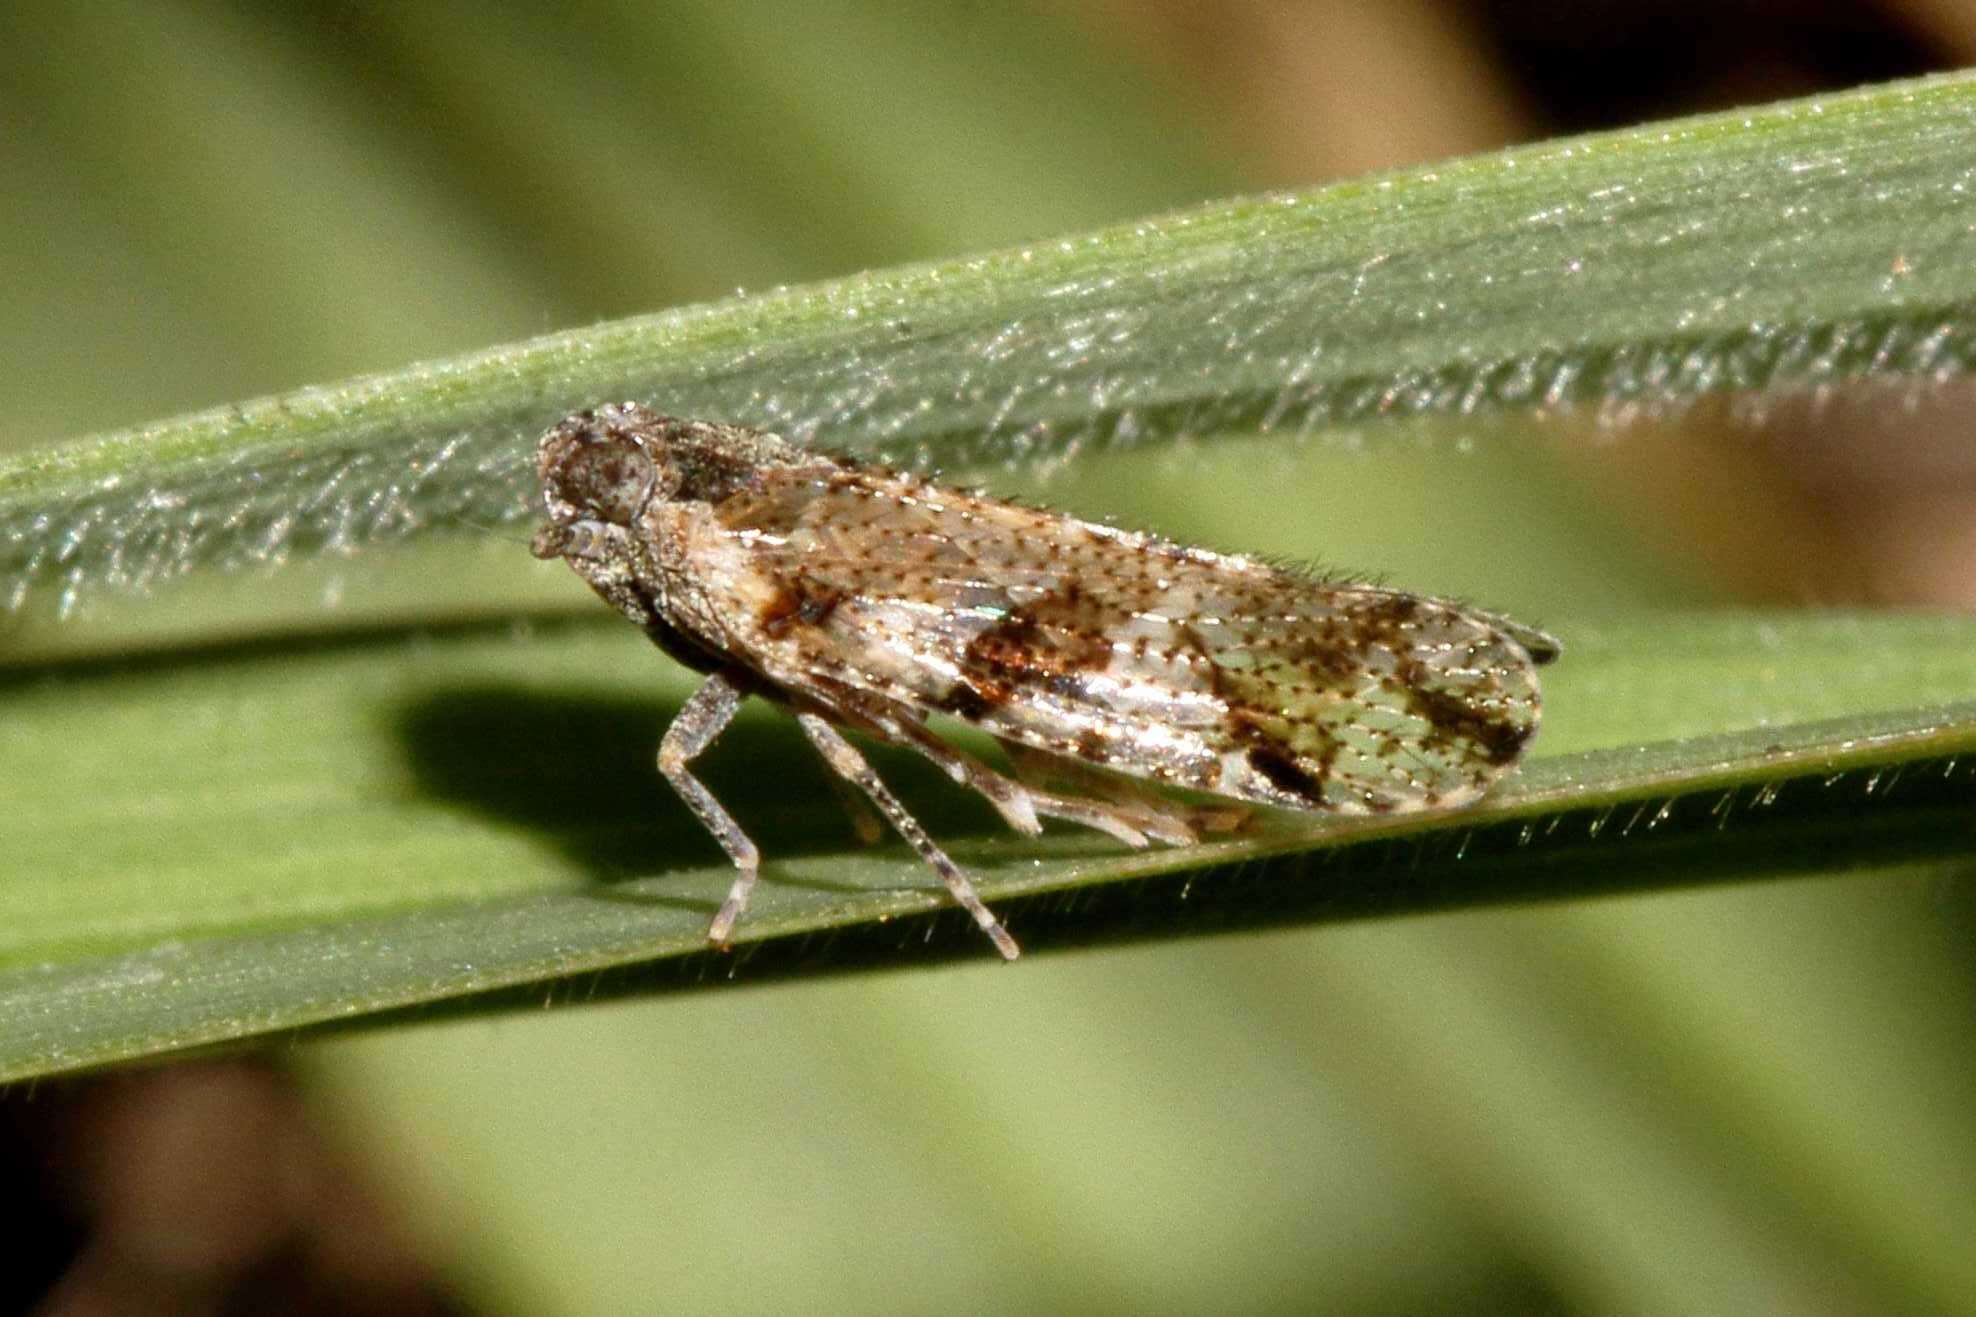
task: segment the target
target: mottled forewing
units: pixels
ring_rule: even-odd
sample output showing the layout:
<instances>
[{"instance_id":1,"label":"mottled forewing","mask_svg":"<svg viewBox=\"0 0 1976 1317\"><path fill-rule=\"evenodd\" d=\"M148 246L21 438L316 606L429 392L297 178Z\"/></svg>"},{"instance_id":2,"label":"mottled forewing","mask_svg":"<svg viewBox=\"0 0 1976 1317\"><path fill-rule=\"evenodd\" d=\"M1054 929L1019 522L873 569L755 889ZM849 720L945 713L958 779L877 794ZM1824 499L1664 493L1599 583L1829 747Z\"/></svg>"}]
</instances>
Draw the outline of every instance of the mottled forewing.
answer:
<instances>
[{"instance_id":1,"label":"mottled forewing","mask_svg":"<svg viewBox=\"0 0 1976 1317\"><path fill-rule=\"evenodd\" d=\"M1232 599L1225 615L1190 629L1205 680L1228 708L1230 737L1241 754L1224 759L1227 775L1247 781L1231 793L1264 800L1275 790L1332 811L1373 813L1460 804L1477 797L1514 764L1539 724L1540 704L1531 656L1491 621L1444 602L1364 588L1334 587L1294 580L1284 586L1293 606L1276 609L1253 597Z\"/></svg>"},{"instance_id":2,"label":"mottled forewing","mask_svg":"<svg viewBox=\"0 0 1976 1317\"><path fill-rule=\"evenodd\" d=\"M849 466L770 474L714 510L725 533L767 584L750 603L751 644L766 675L791 689L847 691L860 698L955 715L1015 741L1148 779L1271 804L1358 814L1422 808L1471 800L1513 764L1538 723L1539 704L1530 655L1492 619L1441 602L1365 587L1327 585L1251 560L1211 554L886 472Z\"/></svg>"}]
</instances>

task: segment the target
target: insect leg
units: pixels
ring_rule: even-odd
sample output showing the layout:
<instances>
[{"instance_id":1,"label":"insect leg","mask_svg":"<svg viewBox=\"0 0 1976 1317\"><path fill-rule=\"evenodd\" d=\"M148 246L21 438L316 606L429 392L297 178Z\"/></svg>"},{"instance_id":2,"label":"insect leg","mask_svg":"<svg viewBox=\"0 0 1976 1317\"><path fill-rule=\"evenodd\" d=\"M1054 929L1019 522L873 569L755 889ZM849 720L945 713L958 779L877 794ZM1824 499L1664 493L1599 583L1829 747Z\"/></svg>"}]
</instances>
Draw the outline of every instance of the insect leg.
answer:
<instances>
[{"instance_id":1,"label":"insect leg","mask_svg":"<svg viewBox=\"0 0 1976 1317\"><path fill-rule=\"evenodd\" d=\"M964 872L940 849L884 785L861 754L827 720L813 713L798 713L799 724L834 771L862 790L939 876L957 902L966 909L1007 960L1015 960L1020 953L1015 941L981 900Z\"/></svg>"},{"instance_id":2,"label":"insect leg","mask_svg":"<svg viewBox=\"0 0 1976 1317\"><path fill-rule=\"evenodd\" d=\"M739 914L746 906L759 869L758 849L714 797L687 769L688 762L705 750L733 716L745 695L741 688L724 673L716 672L689 698L663 736L658 756L658 769L725 850L738 871L729 892L709 928L708 941L725 945Z\"/></svg>"},{"instance_id":3,"label":"insect leg","mask_svg":"<svg viewBox=\"0 0 1976 1317\"><path fill-rule=\"evenodd\" d=\"M913 745L958 782L985 795L1017 830L1032 834L1041 830L1034 817L1041 814L1072 821L1104 832L1135 848L1146 847L1148 835L1167 844L1186 845L1197 839L1185 820L1143 802L1117 803L1062 796L1008 779L973 756L945 742L923 727L905 726L900 729Z\"/></svg>"},{"instance_id":4,"label":"insect leg","mask_svg":"<svg viewBox=\"0 0 1976 1317\"><path fill-rule=\"evenodd\" d=\"M1021 785L996 774L984 764L947 744L924 726L923 716L906 707L876 701L840 700L834 712L840 718L882 740L915 748L941 768L955 782L983 794L1015 831L1035 836L1042 831L1035 795ZM1122 838L1135 846L1144 846L1144 837Z\"/></svg>"},{"instance_id":5,"label":"insect leg","mask_svg":"<svg viewBox=\"0 0 1976 1317\"><path fill-rule=\"evenodd\" d=\"M1127 777L1065 755L1051 753L1007 738L997 738L1007 755L1015 777L1033 789L1043 789L1054 783L1107 803L1135 821L1150 816L1156 823L1140 823L1149 835L1174 844L1192 844L1199 834L1237 831L1253 813L1248 807L1231 802L1205 806L1185 803L1164 796Z\"/></svg>"}]
</instances>

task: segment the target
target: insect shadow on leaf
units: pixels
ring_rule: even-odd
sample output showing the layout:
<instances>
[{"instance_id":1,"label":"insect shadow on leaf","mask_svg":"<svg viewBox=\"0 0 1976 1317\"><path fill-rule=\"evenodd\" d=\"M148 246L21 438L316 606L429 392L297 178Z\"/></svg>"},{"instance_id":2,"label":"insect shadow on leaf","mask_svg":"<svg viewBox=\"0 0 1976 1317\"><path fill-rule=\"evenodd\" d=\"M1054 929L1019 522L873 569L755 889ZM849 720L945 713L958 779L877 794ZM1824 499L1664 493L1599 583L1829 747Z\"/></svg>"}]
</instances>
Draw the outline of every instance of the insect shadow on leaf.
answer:
<instances>
[{"instance_id":1,"label":"insect shadow on leaf","mask_svg":"<svg viewBox=\"0 0 1976 1317\"><path fill-rule=\"evenodd\" d=\"M614 882L714 860L720 850L680 809L655 768L655 746L678 707L661 701L549 690L518 684L490 683L440 688L409 698L394 710L393 721L410 770L424 795L538 835L600 881ZM838 854L856 838L840 804L829 795L829 773L813 757L804 737L785 718L742 717L704 762L707 779L752 823L775 823L774 881L836 893L863 891L865 887L804 876L801 864L776 864L807 854ZM990 810L941 787L910 755L883 753L880 767L907 787L915 802L944 832L993 834L998 826ZM718 902L695 897L691 908L711 916Z\"/></svg>"}]
</instances>

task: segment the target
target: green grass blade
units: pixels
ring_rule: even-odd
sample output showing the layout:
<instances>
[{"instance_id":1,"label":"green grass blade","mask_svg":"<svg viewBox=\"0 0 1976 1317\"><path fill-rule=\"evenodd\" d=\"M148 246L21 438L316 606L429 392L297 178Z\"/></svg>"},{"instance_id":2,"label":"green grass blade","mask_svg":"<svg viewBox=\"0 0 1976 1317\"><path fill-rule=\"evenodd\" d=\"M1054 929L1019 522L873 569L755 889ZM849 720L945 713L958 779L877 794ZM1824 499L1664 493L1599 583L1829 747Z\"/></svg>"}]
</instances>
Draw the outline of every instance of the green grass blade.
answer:
<instances>
[{"instance_id":1,"label":"green grass blade","mask_svg":"<svg viewBox=\"0 0 1976 1317\"><path fill-rule=\"evenodd\" d=\"M0 462L0 607L43 594L69 604L105 586L142 586L201 567L263 564L527 515L529 439L560 411L604 398L636 397L682 413L770 424L794 436L919 462L1026 462L1055 458L1090 442L1125 443L1224 430L1304 431L1393 417L1586 403L1672 406L1708 393L1821 388L1842 380L1939 381L1967 369L1976 263L1963 177L1976 137L1976 80L1961 75L1511 151L1307 192L1237 201L994 255L889 271L575 331L438 363L191 416Z\"/></svg>"},{"instance_id":2,"label":"green grass blade","mask_svg":"<svg viewBox=\"0 0 1976 1317\"><path fill-rule=\"evenodd\" d=\"M0 1078L16 1078L456 999L478 1006L993 956L902 847L855 850L821 772L792 768L768 784L749 765L805 762L799 736L766 712L748 713L708 760L708 780L743 820L776 819L764 884L732 955L707 954L700 939L730 872L650 766L655 733L685 686L674 676L655 699L653 673L667 671L628 628L561 624L521 637L474 628L435 638L369 636L128 662L57 663L9 677L10 734L43 772L15 783L14 864L0 882L9 917L0 969ZM1461 815L1350 825L1279 816L1255 833L1195 849L1132 853L1071 829L1026 842L1004 836L980 808L907 758L880 761L1034 952L1085 944L1755 876L1894 864L1966 853L1976 765L1976 620L1713 616L1579 628L1571 665L1555 669L1544 750L1508 789Z\"/></svg>"}]
</instances>

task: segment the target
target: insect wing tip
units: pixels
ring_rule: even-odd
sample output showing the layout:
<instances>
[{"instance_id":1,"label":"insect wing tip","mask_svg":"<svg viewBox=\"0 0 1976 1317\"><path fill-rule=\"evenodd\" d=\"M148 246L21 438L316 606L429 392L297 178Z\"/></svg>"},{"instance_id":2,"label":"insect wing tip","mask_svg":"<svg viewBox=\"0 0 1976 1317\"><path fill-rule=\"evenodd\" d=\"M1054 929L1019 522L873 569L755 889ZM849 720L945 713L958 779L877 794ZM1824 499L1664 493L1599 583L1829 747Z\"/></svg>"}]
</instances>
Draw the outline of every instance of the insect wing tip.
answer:
<instances>
[{"instance_id":1,"label":"insect wing tip","mask_svg":"<svg viewBox=\"0 0 1976 1317\"><path fill-rule=\"evenodd\" d=\"M1524 650L1534 665L1543 666L1555 661L1565 652L1562 642L1545 631L1529 625L1497 618L1497 623L1509 638Z\"/></svg>"}]
</instances>

